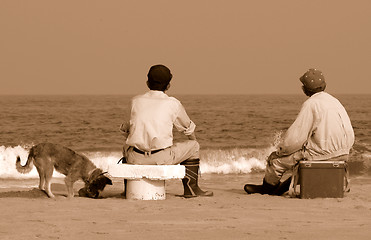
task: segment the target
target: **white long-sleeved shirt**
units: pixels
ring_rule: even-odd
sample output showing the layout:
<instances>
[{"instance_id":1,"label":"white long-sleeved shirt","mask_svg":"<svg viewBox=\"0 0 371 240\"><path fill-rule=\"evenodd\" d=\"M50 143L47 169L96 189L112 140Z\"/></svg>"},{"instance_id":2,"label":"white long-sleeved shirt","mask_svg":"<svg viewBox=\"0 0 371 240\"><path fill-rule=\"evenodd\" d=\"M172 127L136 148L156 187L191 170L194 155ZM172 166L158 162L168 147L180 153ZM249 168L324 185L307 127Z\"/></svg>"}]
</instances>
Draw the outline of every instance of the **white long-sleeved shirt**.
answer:
<instances>
[{"instance_id":1,"label":"white long-sleeved shirt","mask_svg":"<svg viewBox=\"0 0 371 240\"><path fill-rule=\"evenodd\" d=\"M150 90L144 94L134 97L131 102L130 124L129 133L126 143L129 146L133 146L143 151L150 151L167 148L173 145L173 126L175 126L178 131L182 132L186 135L190 135L194 132L196 125L190 119L180 101L173 97L170 97L161 91Z\"/></svg>"},{"instance_id":2,"label":"white long-sleeved shirt","mask_svg":"<svg viewBox=\"0 0 371 240\"><path fill-rule=\"evenodd\" d=\"M325 92L320 92L313 95L303 103L301 110L293 124L289 128L284 135L277 152L279 156L289 155L297 151L302 150L304 157L310 160L324 160L343 155L348 154L354 142L354 132L348 114L340 102L336 98Z\"/></svg>"}]
</instances>

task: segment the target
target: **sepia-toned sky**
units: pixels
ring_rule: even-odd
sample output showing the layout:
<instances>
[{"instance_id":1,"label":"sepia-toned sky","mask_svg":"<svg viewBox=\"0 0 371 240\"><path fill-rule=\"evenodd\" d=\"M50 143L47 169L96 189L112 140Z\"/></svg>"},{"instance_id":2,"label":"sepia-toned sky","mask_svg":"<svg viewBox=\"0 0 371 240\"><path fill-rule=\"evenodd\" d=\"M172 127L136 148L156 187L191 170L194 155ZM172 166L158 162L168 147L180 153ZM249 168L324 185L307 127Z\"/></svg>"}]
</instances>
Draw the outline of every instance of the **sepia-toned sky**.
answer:
<instances>
[{"instance_id":1,"label":"sepia-toned sky","mask_svg":"<svg viewBox=\"0 0 371 240\"><path fill-rule=\"evenodd\" d=\"M327 91L331 93L371 93L371 0L327 0L281 0L254 1L250 0L199 0L179 1L173 0L139 1L112 0L108 1L78 0L57 1L43 0L0 0L0 94L137 94L147 90L145 83L149 66L160 63L169 66L174 76L170 93L175 94L244 94L267 93L288 94L301 92L299 78L308 68L317 68L323 71L328 84Z\"/></svg>"}]
</instances>

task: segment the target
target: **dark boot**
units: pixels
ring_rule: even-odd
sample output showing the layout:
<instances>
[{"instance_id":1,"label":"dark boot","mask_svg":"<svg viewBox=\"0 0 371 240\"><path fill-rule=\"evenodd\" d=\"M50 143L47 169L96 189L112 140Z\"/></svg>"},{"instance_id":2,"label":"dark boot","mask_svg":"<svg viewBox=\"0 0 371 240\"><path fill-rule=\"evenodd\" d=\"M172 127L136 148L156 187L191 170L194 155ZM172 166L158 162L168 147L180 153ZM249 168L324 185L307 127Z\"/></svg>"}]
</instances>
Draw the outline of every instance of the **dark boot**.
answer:
<instances>
[{"instance_id":1,"label":"dark boot","mask_svg":"<svg viewBox=\"0 0 371 240\"><path fill-rule=\"evenodd\" d=\"M244 189L247 194L251 194L258 193L263 194L262 191L263 191L263 187L262 185L246 184L244 187Z\"/></svg>"},{"instance_id":2,"label":"dark boot","mask_svg":"<svg viewBox=\"0 0 371 240\"><path fill-rule=\"evenodd\" d=\"M257 193L264 194L274 195L274 192L278 189L279 185L280 184L274 185L268 184L265 180L264 178L263 180L263 184L261 185L246 184L244 187L244 190L249 194Z\"/></svg>"},{"instance_id":3,"label":"dark boot","mask_svg":"<svg viewBox=\"0 0 371 240\"><path fill-rule=\"evenodd\" d=\"M288 191L290 186L292 177L289 177L289 178L282 182L280 182L279 186L277 188L273 193L272 195L276 195L280 196L284 194L284 193Z\"/></svg>"},{"instance_id":4,"label":"dark boot","mask_svg":"<svg viewBox=\"0 0 371 240\"><path fill-rule=\"evenodd\" d=\"M181 165L184 165L186 169L186 175L182 180L182 181L184 188L184 193L183 197L188 198L200 196L213 196L213 192L209 191L205 191L201 190L198 184L199 160L200 161L199 159L193 159L191 160L187 160L182 162Z\"/></svg>"}]
</instances>

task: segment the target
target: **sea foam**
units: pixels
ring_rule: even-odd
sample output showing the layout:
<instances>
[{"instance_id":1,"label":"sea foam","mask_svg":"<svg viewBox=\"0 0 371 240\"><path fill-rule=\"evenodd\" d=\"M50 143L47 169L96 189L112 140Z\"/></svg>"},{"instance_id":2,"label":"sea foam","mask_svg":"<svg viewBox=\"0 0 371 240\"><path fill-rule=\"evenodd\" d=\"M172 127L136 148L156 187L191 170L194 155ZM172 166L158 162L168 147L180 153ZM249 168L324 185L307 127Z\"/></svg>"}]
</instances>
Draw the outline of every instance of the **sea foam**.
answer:
<instances>
[{"instance_id":1,"label":"sea foam","mask_svg":"<svg viewBox=\"0 0 371 240\"><path fill-rule=\"evenodd\" d=\"M205 149L200 151L200 173L225 174L246 174L258 172L262 172L265 170L266 160L270 153L276 149L274 146L260 149L250 148L218 149ZM22 165L25 165L27 160L29 150L31 146L16 146L14 147L0 146L0 178L15 179L23 179L38 178L38 174L36 169L34 166L30 173L22 174L17 171L15 165L17 156L20 156ZM104 171L108 171L110 167L114 167L122 156L122 152L94 152L90 151L88 152L80 152L87 157L98 167ZM364 173L369 174L371 169L370 164L370 153L357 154L358 157L351 157L349 163L351 167L351 173L355 173L360 174ZM56 177L65 177L56 171L54 171L53 176Z\"/></svg>"},{"instance_id":2,"label":"sea foam","mask_svg":"<svg viewBox=\"0 0 371 240\"><path fill-rule=\"evenodd\" d=\"M15 165L17 157L18 156L20 156L22 165L25 165L27 160L28 154L27 146L18 146L12 147L0 146L0 178L15 178L20 179L33 178L38 177L38 174L36 168L33 168L30 173L26 174L22 174L17 171Z\"/></svg>"},{"instance_id":3,"label":"sea foam","mask_svg":"<svg viewBox=\"0 0 371 240\"><path fill-rule=\"evenodd\" d=\"M219 174L248 173L256 171L262 171L265 167L265 160L272 149L238 149L218 150L214 150L202 150L200 168L201 173L217 173ZM33 178L38 178L38 174L36 169L34 166L30 173L24 174L19 173L16 169L15 164L18 155L20 156L22 165L26 164L28 153L30 146L18 146L12 147L0 146L0 178L24 179ZM105 171L116 164L122 156L122 153L118 152L80 152L87 157L98 167ZM63 177L63 175L54 170L53 177Z\"/></svg>"}]
</instances>

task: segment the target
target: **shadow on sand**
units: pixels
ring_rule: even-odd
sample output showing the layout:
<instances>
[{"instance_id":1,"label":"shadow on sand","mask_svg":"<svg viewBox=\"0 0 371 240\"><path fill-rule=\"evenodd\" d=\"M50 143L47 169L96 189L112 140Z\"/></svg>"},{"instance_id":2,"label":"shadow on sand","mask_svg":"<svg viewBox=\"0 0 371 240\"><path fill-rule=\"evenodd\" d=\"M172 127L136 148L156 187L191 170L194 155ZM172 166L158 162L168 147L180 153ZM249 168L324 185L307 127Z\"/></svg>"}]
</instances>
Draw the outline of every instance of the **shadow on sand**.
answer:
<instances>
[{"instance_id":1,"label":"shadow on sand","mask_svg":"<svg viewBox=\"0 0 371 240\"><path fill-rule=\"evenodd\" d=\"M30 189L25 189L14 191L0 192L0 198L31 198L29 199L38 198L48 198L47 194L43 191L38 188L34 188ZM123 195L121 190L117 189L111 189L107 188L106 190L101 193L98 199L107 198L125 198ZM53 193L57 198L62 197L67 197L67 192L65 184L56 183L52 183L51 188ZM74 197L79 197L77 188L75 190ZM76 183L76 187L80 186Z\"/></svg>"}]
</instances>

